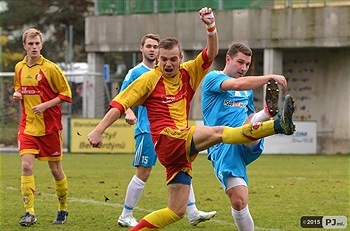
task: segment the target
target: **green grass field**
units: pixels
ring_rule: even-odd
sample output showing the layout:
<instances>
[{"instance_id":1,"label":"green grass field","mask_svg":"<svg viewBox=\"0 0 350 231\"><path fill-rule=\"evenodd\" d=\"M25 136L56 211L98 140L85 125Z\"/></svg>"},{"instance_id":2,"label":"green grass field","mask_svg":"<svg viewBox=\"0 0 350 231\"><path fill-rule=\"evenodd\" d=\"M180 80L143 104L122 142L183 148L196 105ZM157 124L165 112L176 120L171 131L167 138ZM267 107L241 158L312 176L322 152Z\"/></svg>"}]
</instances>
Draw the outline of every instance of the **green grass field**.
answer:
<instances>
[{"instance_id":1,"label":"green grass field","mask_svg":"<svg viewBox=\"0 0 350 231\"><path fill-rule=\"evenodd\" d=\"M349 155L264 155L248 166L249 186L249 208L255 223L256 230L275 231L280 230L312 230L300 228L300 218L307 215L311 216L346 216L349 224L350 212ZM35 207L38 223L25 229L39 231L44 230L95 230L129 230L117 226L117 219L121 212L126 188L135 171L131 164L133 155L83 154L64 154L63 167L68 178L69 192L69 216L66 224L61 226L54 226L52 222L56 215L57 205L52 178L47 163L35 161L35 176L36 188ZM168 226L164 230L177 230L217 231L236 230L232 216L228 199L214 175L210 162L206 160L206 155L199 155L193 166L194 172L193 184L198 208L205 211L216 210L218 215L210 221L202 223L195 227L189 225L187 217L175 224ZM18 223L20 217L24 212L20 189L21 162L18 154L1 154L1 201L0 230L24 230ZM167 199L164 169L158 162L148 182L137 207L134 211L134 215L138 220L151 211L166 207ZM109 198L106 203L105 196Z\"/></svg>"}]
</instances>

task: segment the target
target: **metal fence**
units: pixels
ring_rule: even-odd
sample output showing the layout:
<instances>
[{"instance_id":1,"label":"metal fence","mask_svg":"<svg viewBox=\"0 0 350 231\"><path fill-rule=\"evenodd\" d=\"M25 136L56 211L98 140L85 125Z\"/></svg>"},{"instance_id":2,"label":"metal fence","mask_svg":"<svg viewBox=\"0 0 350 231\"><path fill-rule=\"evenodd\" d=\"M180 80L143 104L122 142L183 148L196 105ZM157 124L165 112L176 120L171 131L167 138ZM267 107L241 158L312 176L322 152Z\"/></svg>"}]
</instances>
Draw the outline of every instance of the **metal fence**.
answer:
<instances>
[{"instance_id":1,"label":"metal fence","mask_svg":"<svg viewBox=\"0 0 350 231\"><path fill-rule=\"evenodd\" d=\"M197 11L204 6L208 6L217 11L225 11L239 9L250 9L273 8L302 7L320 7L336 5L350 5L350 0L96 0L96 5L97 9L94 11L99 15L117 15L140 14L168 13L189 12Z\"/></svg>"}]
</instances>

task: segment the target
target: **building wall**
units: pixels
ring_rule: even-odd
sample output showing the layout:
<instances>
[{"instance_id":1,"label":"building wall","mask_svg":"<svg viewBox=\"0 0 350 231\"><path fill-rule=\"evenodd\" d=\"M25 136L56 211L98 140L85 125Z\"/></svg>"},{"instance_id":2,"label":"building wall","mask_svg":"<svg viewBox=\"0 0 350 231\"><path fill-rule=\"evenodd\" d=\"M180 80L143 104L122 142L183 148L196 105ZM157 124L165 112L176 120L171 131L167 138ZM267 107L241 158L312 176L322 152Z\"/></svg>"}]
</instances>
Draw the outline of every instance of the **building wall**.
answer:
<instances>
[{"instance_id":1,"label":"building wall","mask_svg":"<svg viewBox=\"0 0 350 231\"><path fill-rule=\"evenodd\" d=\"M238 41L243 42L255 49L276 48L326 47L350 47L350 23L349 19L350 11L350 6L329 7L299 8L273 9L261 9L245 10L223 11L215 12L216 23L220 37L220 49L225 49L230 45L232 41ZM142 36L147 33L158 33L163 37L172 36L176 37L180 40L184 50L199 50L205 45L206 39L205 27L195 12L186 13L148 14L106 16L94 16L86 18L86 39L85 43L87 52L115 52L136 51L139 45L139 41Z\"/></svg>"},{"instance_id":2,"label":"building wall","mask_svg":"<svg viewBox=\"0 0 350 231\"><path fill-rule=\"evenodd\" d=\"M350 40L350 7L345 6L328 7L285 9L240 10L215 12L216 22L219 34L220 44L220 52L213 65L213 69L223 69L225 53L231 42L238 41L248 44L254 51L254 57L250 72L255 75L262 75L264 71L263 53L266 48L282 51L283 57L283 73L274 73L284 75L289 79L287 93L292 94L296 99L297 110L295 114L295 120L317 120L318 143L317 148L319 153L350 153L350 60L349 56ZM147 33L159 33L161 37L173 36L178 38L184 51L186 60L192 58L205 46L206 38L205 28L196 13L180 13L178 14L164 14L88 17L86 21L86 49L89 53L102 52L138 52L140 38ZM195 119L201 118L201 108L200 101L201 93L199 89L192 103L191 115ZM261 108L263 97L262 89L255 90L257 110Z\"/></svg>"},{"instance_id":3,"label":"building wall","mask_svg":"<svg viewBox=\"0 0 350 231\"><path fill-rule=\"evenodd\" d=\"M317 121L317 136L318 140L317 153L350 153L350 77L349 66L350 58L348 49L338 48L315 48L313 49L295 49L283 51L283 72L278 74L283 74L288 80L288 86L286 91L283 95L289 93L295 98L296 110L293 119L303 121ZM254 52L250 72L246 75L263 75L263 56L260 51ZM201 119L201 91L199 90L194 98L191 109L191 118L197 119ZM261 110L263 103L263 88L254 90L255 98L255 106L257 110ZM222 70L225 55L220 53L216 59L216 67L212 68Z\"/></svg>"}]
</instances>

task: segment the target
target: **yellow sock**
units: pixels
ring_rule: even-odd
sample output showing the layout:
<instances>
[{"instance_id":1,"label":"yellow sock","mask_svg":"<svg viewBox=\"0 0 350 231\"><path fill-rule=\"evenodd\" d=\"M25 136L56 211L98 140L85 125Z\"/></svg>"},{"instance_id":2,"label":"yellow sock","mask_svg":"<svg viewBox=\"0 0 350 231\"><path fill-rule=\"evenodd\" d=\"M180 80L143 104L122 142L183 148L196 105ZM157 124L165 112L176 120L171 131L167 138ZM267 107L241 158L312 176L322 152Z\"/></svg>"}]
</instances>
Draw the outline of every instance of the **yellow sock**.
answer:
<instances>
[{"instance_id":1,"label":"yellow sock","mask_svg":"<svg viewBox=\"0 0 350 231\"><path fill-rule=\"evenodd\" d=\"M24 203L24 206L26 210L26 212L28 212L31 214L35 215L34 210L34 199L35 187L34 176L32 175L30 176L21 176L21 185L22 199Z\"/></svg>"},{"instance_id":2,"label":"yellow sock","mask_svg":"<svg viewBox=\"0 0 350 231\"><path fill-rule=\"evenodd\" d=\"M268 136L276 134L275 130L274 129L274 120L269 120L269 121L251 124L247 124L237 128L225 127L225 128L222 135L222 140L224 143L231 144L241 144L250 142Z\"/></svg>"},{"instance_id":3,"label":"yellow sock","mask_svg":"<svg viewBox=\"0 0 350 231\"><path fill-rule=\"evenodd\" d=\"M181 218L174 213L170 208L166 208L164 209L158 210L142 218L151 224L155 226L160 228L164 228L166 226L181 220Z\"/></svg>"},{"instance_id":4,"label":"yellow sock","mask_svg":"<svg viewBox=\"0 0 350 231\"><path fill-rule=\"evenodd\" d=\"M67 191L68 189L67 184L67 180L66 175L62 180L59 181L55 181L54 179L55 189L56 187L56 192L58 200L58 211L65 210L67 210L67 203L68 195Z\"/></svg>"}]
</instances>

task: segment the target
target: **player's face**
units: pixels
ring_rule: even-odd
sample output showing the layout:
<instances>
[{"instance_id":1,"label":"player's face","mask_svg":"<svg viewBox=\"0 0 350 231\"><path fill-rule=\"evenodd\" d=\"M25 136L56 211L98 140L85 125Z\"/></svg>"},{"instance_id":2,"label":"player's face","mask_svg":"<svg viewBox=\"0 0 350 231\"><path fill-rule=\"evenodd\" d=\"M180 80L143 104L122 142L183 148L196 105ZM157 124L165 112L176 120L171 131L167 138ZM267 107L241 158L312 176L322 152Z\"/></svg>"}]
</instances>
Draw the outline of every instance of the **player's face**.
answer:
<instances>
[{"instance_id":1,"label":"player's face","mask_svg":"<svg viewBox=\"0 0 350 231\"><path fill-rule=\"evenodd\" d=\"M154 62L156 60L158 53L158 42L155 40L149 38L147 39L146 39L144 44L140 49L142 53L144 58L151 62Z\"/></svg>"},{"instance_id":2,"label":"player's face","mask_svg":"<svg viewBox=\"0 0 350 231\"><path fill-rule=\"evenodd\" d=\"M26 51L29 58L34 59L39 58L40 56L40 52L43 46L42 42L39 35L34 37L27 37L25 43L23 43L23 46Z\"/></svg>"},{"instance_id":3,"label":"player's face","mask_svg":"<svg viewBox=\"0 0 350 231\"><path fill-rule=\"evenodd\" d=\"M158 64L162 71L164 77L174 77L177 73L179 70L180 65L182 61L183 56L180 52L179 47L175 46L173 49L169 50L162 48L159 49Z\"/></svg>"},{"instance_id":4,"label":"player's face","mask_svg":"<svg viewBox=\"0 0 350 231\"><path fill-rule=\"evenodd\" d=\"M245 76L249 69L251 62L251 56L248 56L240 52L238 52L236 56L232 58L228 56L226 56L226 65L227 65L226 69L228 73L226 73L227 75L238 78L241 77Z\"/></svg>"}]
</instances>

